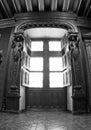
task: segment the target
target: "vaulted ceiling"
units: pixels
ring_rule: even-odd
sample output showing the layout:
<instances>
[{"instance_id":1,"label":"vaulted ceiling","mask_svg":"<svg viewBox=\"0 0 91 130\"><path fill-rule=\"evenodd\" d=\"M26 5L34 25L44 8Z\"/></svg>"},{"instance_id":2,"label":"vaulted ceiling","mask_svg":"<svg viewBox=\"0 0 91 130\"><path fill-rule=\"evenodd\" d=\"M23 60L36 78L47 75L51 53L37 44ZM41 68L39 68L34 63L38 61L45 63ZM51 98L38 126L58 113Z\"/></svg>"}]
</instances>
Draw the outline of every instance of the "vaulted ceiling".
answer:
<instances>
[{"instance_id":1,"label":"vaulted ceiling","mask_svg":"<svg viewBox=\"0 0 91 130\"><path fill-rule=\"evenodd\" d=\"M11 18L15 15L14 14L18 13L33 12L49 12L47 11L52 12L69 12L67 11L73 12L77 14L77 16L82 17L86 17L91 18L91 0L0 0L0 19L4 19Z\"/></svg>"}]
</instances>

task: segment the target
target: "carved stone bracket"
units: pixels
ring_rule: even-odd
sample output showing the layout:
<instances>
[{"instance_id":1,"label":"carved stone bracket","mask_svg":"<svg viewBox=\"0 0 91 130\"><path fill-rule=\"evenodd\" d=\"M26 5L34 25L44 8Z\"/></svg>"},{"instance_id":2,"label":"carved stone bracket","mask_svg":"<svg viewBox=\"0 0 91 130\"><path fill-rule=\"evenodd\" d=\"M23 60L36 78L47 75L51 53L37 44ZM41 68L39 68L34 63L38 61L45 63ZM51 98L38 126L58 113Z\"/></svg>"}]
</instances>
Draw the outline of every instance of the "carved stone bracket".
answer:
<instances>
[{"instance_id":1,"label":"carved stone bracket","mask_svg":"<svg viewBox=\"0 0 91 130\"><path fill-rule=\"evenodd\" d=\"M82 54L82 50L81 46L80 39L78 32L73 32L72 31L68 32L69 50L71 55L71 59L72 75L72 80L73 78L72 86L73 84L72 91L73 107L73 113L83 112L84 110L84 113L87 109L86 94L84 82L83 68L82 61L83 63Z\"/></svg>"},{"instance_id":2,"label":"carved stone bracket","mask_svg":"<svg viewBox=\"0 0 91 130\"><path fill-rule=\"evenodd\" d=\"M80 39L78 33L79 32L74 32L70 31L69 33L68 31L68 36L69 46L69 50L71 54L71 63L73 71L74 85L78 85L82 83L81 82L80 80L82 80L81 71L81 67L80 52L80 47L79 49Z\"/></svg>"},{"instance_id":3,"label":"carved stone bracket","mask_svg":"<svg viewBox=\"0 0 91 130\"><path fill-rule=\"evenodd\" d=\"M12 42L11 49L13 49L13 58L14 62L17 62L19 59L21 55L21 51L23 50L23 45L24 37L22 33L14 33Z\"/></svg>"},{"instance_id":4,"label":"carved stone bracket","mask_svg":"<svg viewBox=\"0 0 91 130\"><path fill-rule=\"evenodd\" d=\"M18 95L19 91L19 84L20 74L21 60L22 53L23 49L23 45L24 39L23 33L14 33L13 35L11 47L10 56L10 60L9 69L10 67L9 74L9 93L14 93L12 94L17 93Z\"/></svg>"},{"instance_id":5,"label":"carved stone bracket","mask_svg":"<svg viewBox=\"0 0 91 130\"><path fill-rule=\"evenodd\" d=\"M72 57L76 60L78 59L79 55L79 40L80 42L79 37L77 32L68 32L68 36L69 44L69 49L71 52Z\"/></svg>"}]
</instances>

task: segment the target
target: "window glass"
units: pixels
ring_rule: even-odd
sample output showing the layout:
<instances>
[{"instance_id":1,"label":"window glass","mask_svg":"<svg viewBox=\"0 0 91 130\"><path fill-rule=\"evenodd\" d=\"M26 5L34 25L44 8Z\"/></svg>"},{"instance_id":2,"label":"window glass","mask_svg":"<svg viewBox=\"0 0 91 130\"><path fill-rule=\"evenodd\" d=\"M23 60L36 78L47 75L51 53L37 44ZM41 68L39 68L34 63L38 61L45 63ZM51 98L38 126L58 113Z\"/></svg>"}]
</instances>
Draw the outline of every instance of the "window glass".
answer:
<instances>
[{"instance_id":1,"label":"window glass","mask_svg":"<svg viewBox=\"0 0 91 130\"><path fill-rule=\"evenodd\" d=\"M38 58L34 57L31 57L30 60L30 71L43 71L43 58L41 57L36 57Z\"/></svg>"},{"instance_id":2,"label":"window glass","mask_svg":"<svg viewBox=\"0 0 91 130\"><path fill-rule=\"evenodd\" d=\"M49 58L49 70L52 71L61 71L62 69L62 58L60 57L53 57Z\"/></svg>"},{"instance_id":3,"label":"window glass","mask_svg":"<svg viewBox=\"0 0 91 130\"><path fill-rule=\"evenodd\" d=\"M61 51L61 41L49 41L49 51Z\"/></svg>"},{"instance_id":4,"label":"window glass","mask_svg":"<svg viewBox=\"0 0 91 130\"><path fill-rule=\"evenodd\" d=\"M31 41L31 51L43 51L43 41Z\"/></svg>"},{"instance_id":5,"label":"window glass","mask_svg":"<svg viewBox=\"0 0 91 130\"><path fill-rule=\"evenodd\" d=\"M43 73L41 72L36 73L38 72L30 72L30 76L29 79L30 77L29 84L30 82L30 87L37 88L42 88L43 86Z\"/></svg>"},{"instance_id":6,"label":"window glass","mask_svg":"<svg viewBox=\"0 0 91 130\"><path fill-rule=\"evenodd\" d=\"M49 77L50 81L49 79L50 83L50 85L49 83L50 88L54 88L63 87L63 74L60 72L53 72L55 73L51 72L49 73Z\"/></svg>"}]
</instances>

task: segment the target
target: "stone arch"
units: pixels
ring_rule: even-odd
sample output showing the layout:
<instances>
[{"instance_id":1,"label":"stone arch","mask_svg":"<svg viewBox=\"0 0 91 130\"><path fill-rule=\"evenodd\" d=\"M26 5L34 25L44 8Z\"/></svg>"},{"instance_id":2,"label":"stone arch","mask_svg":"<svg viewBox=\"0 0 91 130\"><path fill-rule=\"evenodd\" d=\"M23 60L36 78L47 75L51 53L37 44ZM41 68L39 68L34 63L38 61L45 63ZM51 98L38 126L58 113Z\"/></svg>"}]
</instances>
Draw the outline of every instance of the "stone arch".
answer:
<instances>
[{"instance_id":1,"label":"stone arch","mask_svg":"<svg viewBox=\"0 0 91 130\"><path fill-rule=\"evenodd\" d=\"M65 29L69 31L70 29L70 37L72 44L74 44L73 40L71 39L73 36L73 39L77 38L76 39L75 43L79 42L77 39L79 38L80 42L79 51L80 49L80 52L79 57L81 58L76 60L76 61L73 59L72 59L74 63L73 65L74 67L72 69L75 67L75 72L76 70L75 74L78 75L80 75L80 71L82 71L82 77L80 78L84 79L84 74L82 70L83 68L83 66L81 62L83 62L83 58L81 57L82 55L83 50L82 48L82 44L81 40L79 36L80 34L80 33L76 24L74 21L70 21L70 20L68 21L64 19L65 20L58 19L54 20L56 19L54 17L52 21L49 17L49 19L45 19L45 21L41 19L35 19L35 21L32 17L32 20L29 20L23 21L16 25L18 26L15 27L15 31L14 32L16 33L23 32L28 29L40 27L40 28L43 27L61 28ZM74 95L72 95L73 99L73 113L78 112L82 112L84 108L84 111L88 111L86 110L89 109L83 106L86 106L86 102L87 98L86 100L87 97L85 97L84 89L85 83L83 85L81 82L81 85L79 80L78 78L78 82L77 86L75 82L72 88L72 91L75 93L71 93ZM76 104L81 104L82 108L79 107L81 106L77 106L78 105ZM76 106L78 107L76 109ZM89 103L88 106L89 108ZM78 98L77 96L78 94Z\"/></svg>"},{"instance_id":2,"label":"stone arch","mask_svg":"<svg viewBox=\"0 0 91 130\"><path fill-rule=\"evenodd\" d=\"M43 27L51 27L54 28L52 27L57 28L61 28L69 30L72 30L74 32L78 32L78 29L75 23L70 21L64 20L58 21L56 22L52 21L48 20L50 21L40 21L42 22L36 21L32 22L30 21L26 21L22 22L15 27L15 33L18 32L23 32L28 29L32 28Z\"/></svg>"}]
</instances>

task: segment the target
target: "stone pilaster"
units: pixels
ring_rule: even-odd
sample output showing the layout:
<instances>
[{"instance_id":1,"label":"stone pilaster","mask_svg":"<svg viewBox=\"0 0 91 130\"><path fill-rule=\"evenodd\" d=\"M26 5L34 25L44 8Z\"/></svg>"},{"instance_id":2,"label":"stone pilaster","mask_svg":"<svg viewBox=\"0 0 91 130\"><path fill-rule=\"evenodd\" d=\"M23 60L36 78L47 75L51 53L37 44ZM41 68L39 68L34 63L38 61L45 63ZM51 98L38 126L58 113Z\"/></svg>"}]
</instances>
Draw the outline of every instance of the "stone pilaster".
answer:
<instances>
[{"instance_id":1,"label":"stone pilaster","mask_svg":"<svg viewBox=\"0 0 91 130\"><path fill-rule=\"evenodd\" d=\"M84 75L83 77L82 66L81 52L80 43L81 45L80 41L79 34L75 32L69 32L68 36L69 44L69 48L71 55L71 59L72 75L72 82L73 80L72 84L72 88L73 86L72 91L73 107L73 113L79 113L86 112L86 92L84 90L84 83L83 85L84 79L83 80Z\"/></svg>"},{"instance_id":2,"label":"stone pilaster","mask_svg":"<svg viewBox=\"0 0 91 130\"><path fill-rule=\"evenodd\" d=\"M14 33L12 39L11 48L9 54L10 52L9 66L7 82L7 94L6 105L6 109L9 111L19 111L19 106L20 90L20 75L21 63L22 55L23 47L24 37L22 33Z\"/></svg>"}]
</instances>

